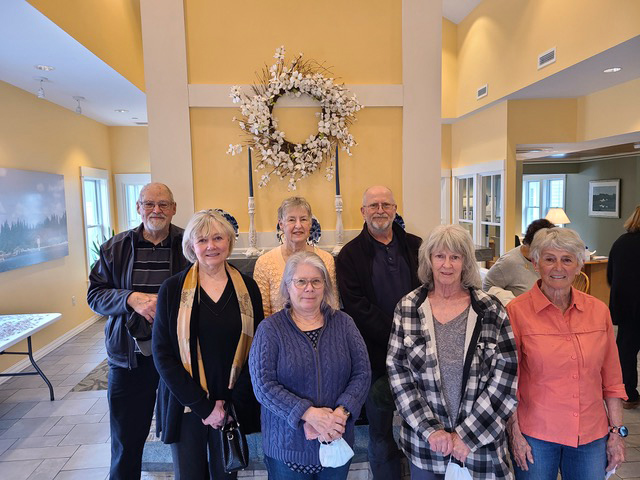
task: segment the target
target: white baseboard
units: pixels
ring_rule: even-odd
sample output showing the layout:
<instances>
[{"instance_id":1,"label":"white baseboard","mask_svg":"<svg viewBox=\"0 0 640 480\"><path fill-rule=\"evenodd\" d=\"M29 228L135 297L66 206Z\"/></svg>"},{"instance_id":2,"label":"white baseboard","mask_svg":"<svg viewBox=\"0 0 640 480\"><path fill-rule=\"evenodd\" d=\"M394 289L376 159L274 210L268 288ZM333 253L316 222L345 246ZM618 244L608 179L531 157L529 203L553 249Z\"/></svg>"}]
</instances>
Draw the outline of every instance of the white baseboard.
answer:
<instances>
[{"instance_id":1,"label":"white baseboard","mask_svg":"<svg viewBox=\"0 0 640 480\"><path fill-rule=\"evenodd\" d=\"M33 356L36 361L40 359L57 348L76 335L83 331L104 316L96 314L53 341L45 346L34 352L33 351ZM29 359L27 355L26 357L3 372L3 374L11 374L20 372L27 367L32 365ZM6 382L10 377L0 377L0 384Z\"/></svg>"}]
</instances>

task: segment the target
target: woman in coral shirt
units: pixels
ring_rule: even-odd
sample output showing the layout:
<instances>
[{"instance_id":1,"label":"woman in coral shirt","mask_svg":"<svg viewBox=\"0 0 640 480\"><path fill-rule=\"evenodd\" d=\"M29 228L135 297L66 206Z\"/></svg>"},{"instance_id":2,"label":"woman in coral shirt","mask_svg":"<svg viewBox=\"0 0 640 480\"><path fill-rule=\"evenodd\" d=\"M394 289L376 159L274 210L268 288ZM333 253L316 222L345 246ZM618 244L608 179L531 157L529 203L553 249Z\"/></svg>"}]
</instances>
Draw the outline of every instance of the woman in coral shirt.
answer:
<instances>
[{"instance_id":1,"label":"woman in coral shirt","mask_svg":"<svg viewBox=\"0 0 640 480\"><path fill-rule=\"evenodd\" d=\"M583 264L585 246L576 232L568 229L541 229L535 236L530 248L533 265L542 277L530 291L518 297L507 306L518 349L519 362L518 407L509 424L510 445L517 480L556 480L559 468L564 480L603 480L606 472L615 468L625 460L624 437L628 431L622 424L622 399L626 398L611 319L606 304L571 287Z\"/></svg>"}]
</instances>

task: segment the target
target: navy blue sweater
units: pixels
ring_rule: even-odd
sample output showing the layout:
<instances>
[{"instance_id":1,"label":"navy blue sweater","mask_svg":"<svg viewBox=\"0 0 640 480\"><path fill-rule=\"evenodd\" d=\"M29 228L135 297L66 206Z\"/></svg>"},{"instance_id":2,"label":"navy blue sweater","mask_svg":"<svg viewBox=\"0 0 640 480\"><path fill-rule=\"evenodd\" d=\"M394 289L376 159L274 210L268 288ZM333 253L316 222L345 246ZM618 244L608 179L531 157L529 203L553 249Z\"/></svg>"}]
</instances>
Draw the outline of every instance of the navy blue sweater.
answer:
<instances>
[{"instance_id":1,"label":"navy blue sweater","mask_svg":"<svg viewBox=\"0 0 640 480\"><path fill-rule=\"evenodd\" d=\"M325 323L318 340L317 351L313 347L311 341L294 323L288 310L282 310L264 320L258 327L250 353L249 364L255 395L262 406L261 419L264 454L274 459L306 465L319 465L319 441L306 441L301 418L309 407L328 407L333 409L342 404L352 413L343 438L352 446L354 438L354 423L366 398L369 389L371 372L366 346L351 317L342 312L323 308Z\"/></svg>"}]
</instances>

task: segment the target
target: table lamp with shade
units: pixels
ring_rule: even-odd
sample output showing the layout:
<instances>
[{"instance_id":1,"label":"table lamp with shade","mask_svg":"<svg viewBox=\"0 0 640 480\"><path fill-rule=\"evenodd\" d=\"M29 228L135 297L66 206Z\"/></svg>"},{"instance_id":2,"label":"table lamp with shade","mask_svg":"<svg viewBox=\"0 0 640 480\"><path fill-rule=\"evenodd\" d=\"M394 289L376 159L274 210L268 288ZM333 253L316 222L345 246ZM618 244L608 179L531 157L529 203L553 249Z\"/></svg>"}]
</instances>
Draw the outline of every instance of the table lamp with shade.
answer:
<instances>
[{"instance_id":1,"label":"table lamp with shade","mask_svg":"<svg viewBox=\"0 0 640 480\"><path fill-rule=\"evenodd\" d=\"M545 218L552 223L556 225L561 226L565 224L571 223L570 220L562 208L550 208Z\"/></svg>"}]
</instances>

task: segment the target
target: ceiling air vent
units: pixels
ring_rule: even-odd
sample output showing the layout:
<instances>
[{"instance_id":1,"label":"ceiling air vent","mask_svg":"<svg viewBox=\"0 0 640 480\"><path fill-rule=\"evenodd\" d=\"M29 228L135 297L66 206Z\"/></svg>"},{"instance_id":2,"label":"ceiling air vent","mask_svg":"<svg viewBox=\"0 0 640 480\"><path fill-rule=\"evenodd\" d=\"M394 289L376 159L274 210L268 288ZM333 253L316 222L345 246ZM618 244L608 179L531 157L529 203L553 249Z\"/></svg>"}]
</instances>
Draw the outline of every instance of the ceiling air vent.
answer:
<instances>
[{"instance_id":1,"label":"ceiling air vent","mask_svg":"<svg viewBox=\"0 0 640 480\"><path fill-rule=\"evenodd\" d=\"M135 122L136 125L144 126L148 125L148 122Z\"/></svg>"},{"instance_id":2,"label":"ceiling air vent","mask_svg":"<svg viewBox=\"0 0 640 480\"><path fill-rule=\"evenodd\" d=\"M488 95L488 85L486 85L486 84L481 87L477 89L476 98L478 100Z\"/></svg>"},{"instance_id":3,"label":"ceiling air vent","mask_svg":"<svg viewBox=\"0 0 640 480\"><path fill-rule=\"evenodd\" d=\"M542 53L538 56L537 67L539 69L543 68L550 64L554 63L556 60L556 47Z\"/></svg>"}]
</instances>

